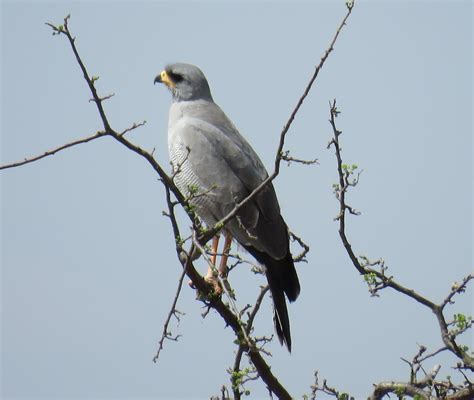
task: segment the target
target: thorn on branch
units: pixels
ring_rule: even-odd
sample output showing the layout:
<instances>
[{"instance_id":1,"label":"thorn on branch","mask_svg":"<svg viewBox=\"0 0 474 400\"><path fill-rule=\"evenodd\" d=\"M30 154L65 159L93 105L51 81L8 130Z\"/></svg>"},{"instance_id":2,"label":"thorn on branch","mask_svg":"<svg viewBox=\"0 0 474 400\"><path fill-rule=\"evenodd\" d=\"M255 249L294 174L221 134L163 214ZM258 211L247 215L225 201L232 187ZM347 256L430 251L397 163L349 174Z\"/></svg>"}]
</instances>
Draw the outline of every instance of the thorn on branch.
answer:
<instances>
[{"instance_id":1,"label":"thorn on branch","mask_svg":"<svg viewBox=\"0 0 474 400\"><path fill-rule=\"evenodd\" d=\"M290 166L292 162L299 163L305 165L309 165L318 164L319 166L319 162L317 158L316 158L312 160L304 160L295 158L291 156L290 157L290 152L291 151L287 150L285 151L280 153L281 159L281 160L286 161L287 161L287 165Z\"/></svg>"},{"instance_id":2,"label":"thorn on branch","mask_svg":"<svg viewBox=\"0 0 474 400\"><path fill-rule=\"evenodd\" d=\"M102 102L111 98L115 96L115 93L112 93L103 97L91 98L90 97L89 102Z\"/></svg>"},{"instance_id":3,"label":"thorn on branch","mask_svg":"<svg viewBox=\"0 0 474 400\"><path fill-rule=\"evenodd\" d=\"M133 123L133 125L131 127L127 128L118 135L122 137L125 135L125 134L140 127L145 125L148 122L145 120L139 123ZM152 156L155 150L155 148L154 147L151 154Z\"/></svg>"}]
</instances>

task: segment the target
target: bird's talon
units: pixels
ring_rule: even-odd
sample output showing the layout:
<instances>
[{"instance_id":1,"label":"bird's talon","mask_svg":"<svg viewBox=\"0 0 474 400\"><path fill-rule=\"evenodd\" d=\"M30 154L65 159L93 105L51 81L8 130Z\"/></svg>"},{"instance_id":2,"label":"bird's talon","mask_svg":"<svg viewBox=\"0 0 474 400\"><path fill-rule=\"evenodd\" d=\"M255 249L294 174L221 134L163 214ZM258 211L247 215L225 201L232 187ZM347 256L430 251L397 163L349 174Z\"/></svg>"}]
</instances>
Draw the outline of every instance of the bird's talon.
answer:
<instances>
[{"instance_id":1,"label":"bird's talon","mask_svg":"<svg viewBox=\"0 0 474 400\"><path fill-rule=\"evenodd\" d=\"M219 281L217 277L212 275L211 276L207 276L204 278L206 282L212 286L213 290L213 291L217 296L221 296L223 291L223 290Z\"/></svg>"}]
</instances>

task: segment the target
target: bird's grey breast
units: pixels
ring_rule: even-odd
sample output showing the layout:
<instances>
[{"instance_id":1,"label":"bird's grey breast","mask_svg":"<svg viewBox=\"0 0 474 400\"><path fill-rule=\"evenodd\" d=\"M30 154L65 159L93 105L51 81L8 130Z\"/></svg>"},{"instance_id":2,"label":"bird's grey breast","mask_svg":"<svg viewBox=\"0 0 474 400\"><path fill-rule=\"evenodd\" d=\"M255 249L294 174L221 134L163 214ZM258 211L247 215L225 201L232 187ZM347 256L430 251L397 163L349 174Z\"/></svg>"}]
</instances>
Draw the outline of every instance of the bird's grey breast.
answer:
<instances>
[{"instance_id":1,"label":"bird's grey breast","mask_svg":"<svg viewBox=\"0 0 474 400\"><path fill-rule=\"evenodd\" d=\"M207 137L205 133L217 129L207 122L205 116L202 112L201 101L174 102L170 110L168 129L168 139L169 155L173 168L174 180L181 193L195 205L197 214L209 225L213 225L228 212L224 204L234 202L231 192L240 190L233 185L226 174L226 165L219 153L217 143Z\"/></svg>"},{"instance_id":2,"label":"bird's grey breast","mask_svg":"<svg viewBox=\"0 0 474 400\"><path fill-rule=\"evenodd\" d=\"M175 183L185 197L192 196L192 203L196 205L196 212L208 225L212 225L225 216L245 197L268 177L267 173L259 157L218 106L211 102L199 100L198 101L176 102L171 106L168 132L169 150L175 174ZM287 234L285 225L281 217L274 189L271 183L258 194L255 199L240 209L235 220L230 221L227 228L240 243L253 245L260 250L264 250L278 258L283 257L286 253Z\"/></svg>"}]
</instances>

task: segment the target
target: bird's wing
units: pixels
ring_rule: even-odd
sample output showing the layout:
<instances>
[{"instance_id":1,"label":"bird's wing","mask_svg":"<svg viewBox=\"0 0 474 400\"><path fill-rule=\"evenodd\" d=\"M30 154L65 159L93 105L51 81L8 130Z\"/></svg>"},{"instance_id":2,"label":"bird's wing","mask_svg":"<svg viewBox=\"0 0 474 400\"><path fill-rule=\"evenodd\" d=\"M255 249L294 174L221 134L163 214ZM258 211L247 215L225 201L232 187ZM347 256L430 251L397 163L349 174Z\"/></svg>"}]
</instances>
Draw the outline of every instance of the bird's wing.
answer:
<instances>
[{"instance_id":1,"label":"bird's wing","mask_svg":"<svg viewBox=\"0 0 474 400\"><path fill-rule=\"evenodd\" d=\"M260 159L248 143L238 132L222 111L213 104L206 106L200 106L192 112L188 112L186 117L181 118L177 124L171 128L171 134L179 133L179 138L189 150L188 161L193 172L207 189L214 188L210 197L216 200L208 206L213 208L212 212L216 217L221 218L231 211L237 202L243 199L265 179L268 175ZM230 222L227 228L242 245L251 245L277 258L283 258L288 253L288 241L286 227L281 217L278 203L274 189L270 183L246 206L239 211L237 219Z\"/></svg>"}]
</instances>

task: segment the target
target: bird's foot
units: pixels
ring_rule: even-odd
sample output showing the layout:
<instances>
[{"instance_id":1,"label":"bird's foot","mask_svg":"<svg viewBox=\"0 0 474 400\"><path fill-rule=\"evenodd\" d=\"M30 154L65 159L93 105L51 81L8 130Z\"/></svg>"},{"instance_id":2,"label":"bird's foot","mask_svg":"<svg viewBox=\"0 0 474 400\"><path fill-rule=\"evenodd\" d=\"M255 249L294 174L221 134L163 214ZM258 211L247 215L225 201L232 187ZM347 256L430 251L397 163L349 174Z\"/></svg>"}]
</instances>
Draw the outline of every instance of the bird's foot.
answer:
<instances>
[{"instance_id":1,"label":"bird's foot","mask_svg":"<svg viewBox=\"0 0 474 400\"><path fill-rule=\"evenodd\" d=\"M221 296L223 291L221 284L216 276L212 275L208 275L204 277L205 281L212 286L213 291L217 296ZM196 287L191 279L190 281L189 279L188 284L191 288L196 289Z\"/></svg>"},{"instance_id":2,"label":"bird's foot","mask_svg":"<svg viewBox=\"0 0 474 400\"><path fill-rule=\"evenodd\" d=\"M218 277L212 274L213 275L206 275L206 277L204 278L206 282L212 286L214 292L217 296L221 296L223 291L223 289L219 280Z\"/></svg>"}]
</instances>

